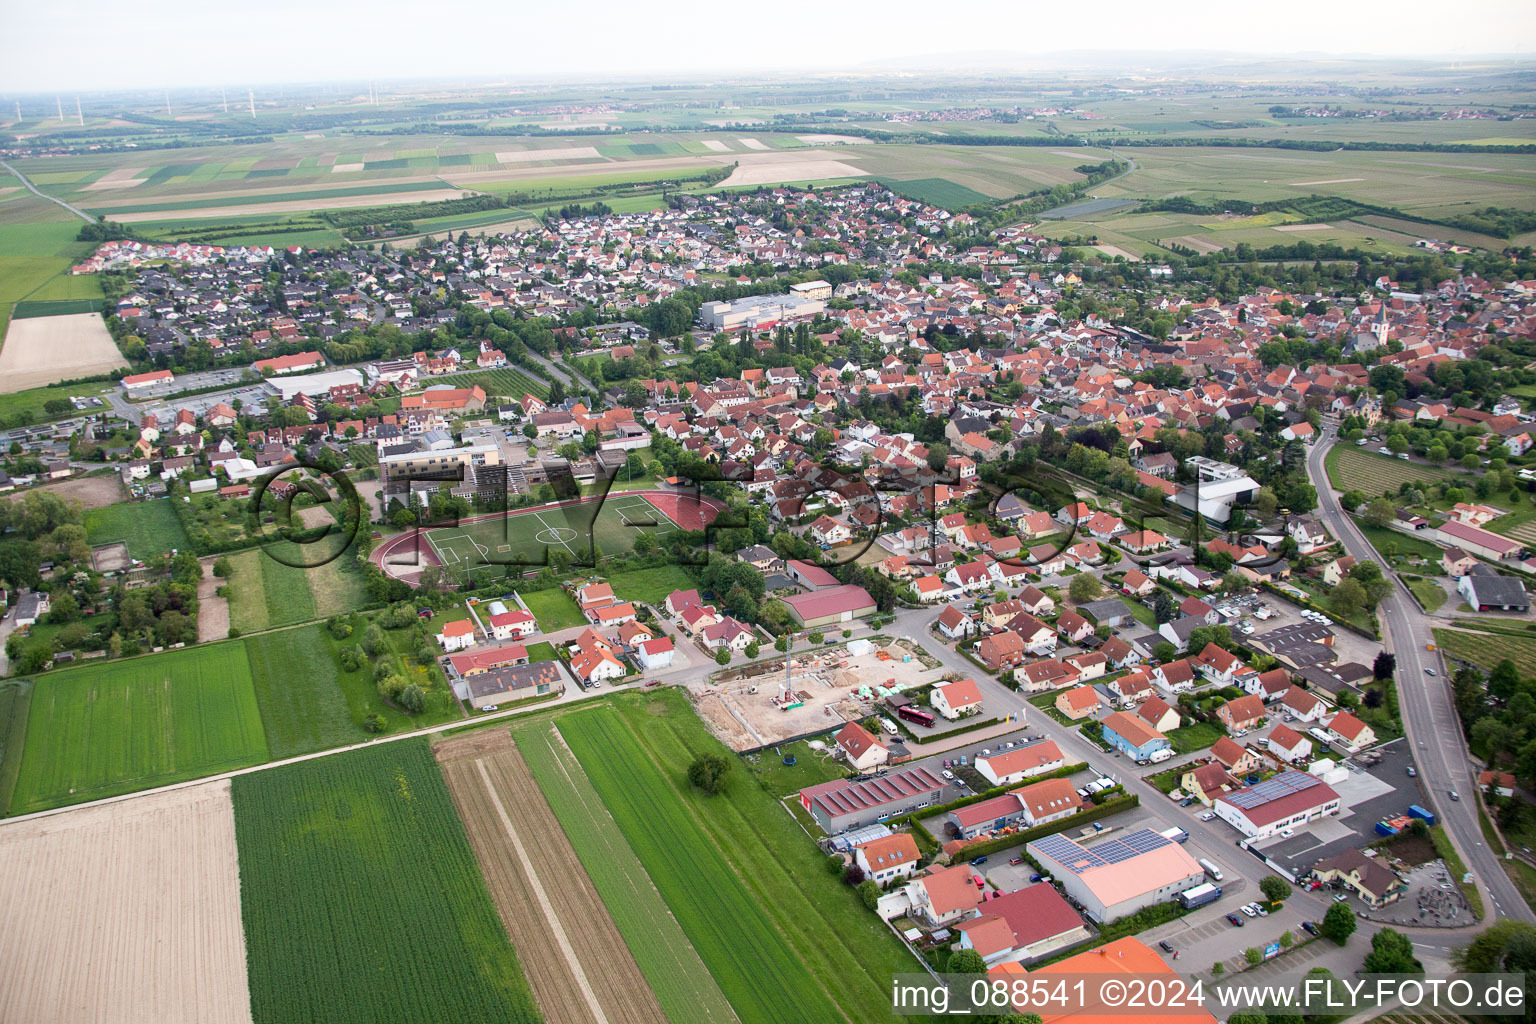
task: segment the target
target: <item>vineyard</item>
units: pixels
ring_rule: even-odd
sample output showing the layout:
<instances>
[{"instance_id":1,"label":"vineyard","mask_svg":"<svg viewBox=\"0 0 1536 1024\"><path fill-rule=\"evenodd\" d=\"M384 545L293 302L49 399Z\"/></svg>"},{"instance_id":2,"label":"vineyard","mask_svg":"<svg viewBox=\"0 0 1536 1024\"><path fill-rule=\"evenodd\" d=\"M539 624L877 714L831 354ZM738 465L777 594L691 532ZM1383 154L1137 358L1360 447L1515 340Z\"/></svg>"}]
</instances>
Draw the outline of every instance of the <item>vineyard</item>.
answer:
<instances>
[{"instance_id":1,"label":"vineyard","mask_svg":"<svg viewBox=\"0 0 1536 1024\"><path fill-rule=\"evenodd\" d=\"M1536 675L1536 636L1507 635L1503 633L1469 632L1458 629L1434 629L1434 635L1438 646L1448 655L1490 671L1502 661L1507 659L1513 662L1523 678Z\"/></svg>"},{"instance_id":2,"label":"vineyard","mask_svg":"<svg viewBox=\"0 0 1536 1024\"><path fill-rule=\"evenodd\" d=\"M424 739L411 739L237 777L233 790L253 1024L323 1020L332 1023L475 1021L532 1024L540 1019L516 958L495 911L446 788Z\"/></svg>"},{"instance_id":3,"label":"vineyard","mask_svg":"<svg viewBox=\"0 0 1536 1024\"><path fill-rule=\"evenodd\" d=\"M488 399L493 396L500 396L513 400L520 400L524 394L532 394L541 399L548 398L549 386L543 379L531 375L521 368L506 367L500 369L477 371L438 378L430 378L422 383L426 386L444 383L465 389L477 384L486 392Z\"/></svg>"},{"instance_id":4,"label":"vineyard","mask_svg":"<svg viewBox=\"0 0 1536 1024\"><path fill-rule=\"evenodd\" d=\"M615 710L607 706L560 718L559 729L688 937L743 1022L768 1024L788 1020L832 1020L842 1018L824 991L703 830L669 779L650 758Z\"/></svg>"}]
</instances>

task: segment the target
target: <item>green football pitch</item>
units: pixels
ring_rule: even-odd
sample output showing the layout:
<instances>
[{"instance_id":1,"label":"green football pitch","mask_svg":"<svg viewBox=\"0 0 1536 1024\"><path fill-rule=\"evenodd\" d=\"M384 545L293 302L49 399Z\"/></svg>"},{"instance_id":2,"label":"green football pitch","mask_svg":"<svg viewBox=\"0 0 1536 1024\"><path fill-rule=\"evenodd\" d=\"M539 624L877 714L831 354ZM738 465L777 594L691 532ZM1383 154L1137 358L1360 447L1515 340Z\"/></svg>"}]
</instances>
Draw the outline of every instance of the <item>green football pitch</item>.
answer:
<instances>
[{"instance_id":1,"label":"green football pitch","mask_svg":"<svg viewBox=\"0 0 1536 1024\"><path fill-rule=\"evenodd\" d=\"M597 557L630 551L639 532L660 536L680 529L644 497L631 494L579 503L541 506L428 530L425 536L441 564L472 571L512 564L544 565L555 551L564 551L576 562L584 563L593 558L595 541Z\"/></svg>"}]
</instances>

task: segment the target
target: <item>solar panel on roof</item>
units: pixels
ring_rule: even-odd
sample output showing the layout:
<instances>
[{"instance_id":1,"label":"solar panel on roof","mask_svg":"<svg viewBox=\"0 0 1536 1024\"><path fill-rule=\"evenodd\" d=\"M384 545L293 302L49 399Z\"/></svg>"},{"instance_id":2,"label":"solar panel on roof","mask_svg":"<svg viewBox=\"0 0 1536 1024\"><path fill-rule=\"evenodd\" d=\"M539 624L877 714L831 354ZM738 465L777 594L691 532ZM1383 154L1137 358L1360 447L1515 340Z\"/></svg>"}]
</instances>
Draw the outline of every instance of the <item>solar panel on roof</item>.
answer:
<instances>
[{"instance_id":1,"label":"solar panel on roof","mask_svg":"<svg viewBox=\"0 0 1536 1024\"><path fill-rule=\"evenodd\" d=\"M1089 868L1103 866L1109 862L1059 834L1053 834L1033 841L1030 845L1036 847L1040 854L1050 858L1079 874Z\"/></svg>"},{"instance_id":2,"label":"solar panel on roof","mask_svg":"<svg viewBox=\"0 0 1536 1024\"><path fill-rule=\"evenodd\" d=\"M1141 830L1123 836L1114 838L1094 846L1088 852L1100 857L1110 864L1120 863L1172 844L1169 840L1152 830Z\"/></svg>"},{"instance_id":3,"label":"solar panel on roof","mask_svg":"<svg viewBox=\"0 0 1536 1024\"><path fill-rule=\"evenodd\" d=\"M1305 791L1319 784L1319 780L1312 776L1301 772L1287 772L1243 790L1225 796L1227 801L1244 810L1248 810L1288 795Z\"/></svg>"}]
</instances>

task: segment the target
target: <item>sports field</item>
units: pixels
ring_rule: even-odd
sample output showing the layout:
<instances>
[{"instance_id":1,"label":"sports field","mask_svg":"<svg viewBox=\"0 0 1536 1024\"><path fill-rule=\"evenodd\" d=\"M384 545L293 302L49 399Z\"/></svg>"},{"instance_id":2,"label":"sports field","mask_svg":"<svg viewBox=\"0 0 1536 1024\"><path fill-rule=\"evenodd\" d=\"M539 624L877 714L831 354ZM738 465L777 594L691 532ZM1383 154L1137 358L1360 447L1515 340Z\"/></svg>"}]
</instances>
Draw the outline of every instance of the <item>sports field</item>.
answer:
<instances>
[{"instance_id":1,"label":"sports field","mask_svg":"<svg viewBox=\"0 0 1536 1024\"><path fill-rule=\"evenodd\" d=\"M441 564L471 571L515 564L544 565L555 551L564 551L574 563L589 564L605 555L629 551L641 530L659 538L681 528L644 494L621 493L598 499L555 504L496 515L427 531L425 535L432 552Z\"/></svg>"},{"instance_id":2,"label":"sports field","mask_svg":"<svg viewBox=\"0 0 1536 1024\"><path fill-rule=\"evenodd\" d=\"M37 680L31 697L22 765L10 808L16 814L128 792L266 761L268 750L244 645L225 643L121 661L89 664L48 674Z\"/></svg>"}]
</instances>

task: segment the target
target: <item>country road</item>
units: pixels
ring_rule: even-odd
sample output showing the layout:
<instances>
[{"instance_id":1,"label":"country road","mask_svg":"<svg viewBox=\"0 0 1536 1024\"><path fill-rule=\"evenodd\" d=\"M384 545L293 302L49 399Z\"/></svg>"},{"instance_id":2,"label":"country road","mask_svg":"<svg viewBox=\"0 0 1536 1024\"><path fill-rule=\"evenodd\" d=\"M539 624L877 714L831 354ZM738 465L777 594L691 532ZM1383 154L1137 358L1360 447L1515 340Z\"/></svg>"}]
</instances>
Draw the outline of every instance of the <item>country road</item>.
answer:
<instances>
[{"instance_id":1,"label":"country road","mask_svg":"<svg viewBox=\"0 0 1536 1024\"><path fill-rule=\"evenodd\" d=\"M97 218L90 214L58 198L40 191L27 177L4 160L0 160L0 167L3 167L14 176L30 191L36 195L60 206L89 223L93 224L97 223Z\"/></svg>"},{"instance_id":2,"label":"country road","mask_svg":"<svg viewBox=\"0 0 1536 1024\"><path fill-rule=\"evenodd\" d=\"M1489 921L1500 916L1536 923L1536 918L1505 871L1498 856L1484 843L1478 818L1476 782L1462 730L1452 701L1446 667L1438 653L1429 653L1433 622L1423 613L1402 582L1389 572L1395 588L1377 609L1384 626L1384 646L1396 656L1396 681L1404 729L1425 785L1446 832L1484 892ZM1308 455L1308 476L1318 492L1320 519L1356 560L1370 559L1386 564L1344 511L1327 477L1324 458L1337 439L1327 430ZM1453 800L1449 793L1454 790L1461 799ZM1427 675L1429 667L1439 674Z\"/></svg>"}]
</instances>

